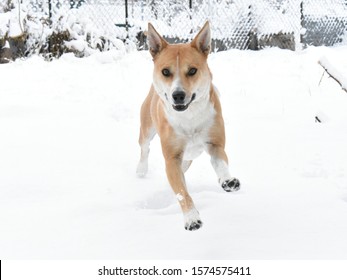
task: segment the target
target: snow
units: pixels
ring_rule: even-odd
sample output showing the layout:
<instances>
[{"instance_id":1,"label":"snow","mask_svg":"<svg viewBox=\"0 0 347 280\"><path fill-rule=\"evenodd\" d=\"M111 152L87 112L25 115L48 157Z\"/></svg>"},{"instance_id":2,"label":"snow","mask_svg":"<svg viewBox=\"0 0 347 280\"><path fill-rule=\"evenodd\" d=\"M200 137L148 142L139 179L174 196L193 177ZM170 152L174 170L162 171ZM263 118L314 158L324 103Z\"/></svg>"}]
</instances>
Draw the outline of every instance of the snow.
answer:
<instances>
[{"instance_id":1,"label":"snow","mask_svg":"<svg viewBox=\"0 0 347 280\"><path fill-rule=\"evenodd\" d=\"M334 80L322 75L324 71L318 62L321 57L327 57L344 74L347 69L344 59L347 47L330 48L318 47L299 52L271 49L256 52L233 50L209 55L209 62L215 83L220 92L226 127L227 144L226 149L230 159L231 174L241 180L241 191L234 193L225 193L220 186L206 154L194 161L186 176L188 187L204 224L200 230L193 232L184 231L184 219L175 196L166 179L164 163L158 137L153 140L149 161L149 174L144 178L138 178L134 172L141 154L138 146L139 110L150 86L152 75L152 60L147 52L131 52L117 51L99 53L80 59L68 54L57 60L46 62L37 56L0 66L1 87L0 96L0 257L6 259L338 259L347 257L347 151L346 147L347 95ZM324 116L321 123L314 122L317 115Z\"/></svg>"},{"instance_id":2,"label":"snow","mask_svg":"<svg viewBox=\"0 0 347 280\"><path fill-rule=\"evenodd\" d=\"M5 12L7 13L0 13L0 36L3 37L5 36L7 29L8 31L9 22L10 24L10 19L12 14L9 12Z\"/></svg>"},{"instance_id":3,"label":"snow","mask_svg":"<svg viewBox=\"0 0 347 280\"><path fill-rule=\"evenodd\" d=\"M303 7L306 14L317 18L332 16L335 17L342 17L342 18L346 17L347 10L346 7L345 2L340 0L305 0L304 6Z\"/></svg>"},{"instance_id":4,"label":"snow","mask_svg":"<svg viewBox=\"0 0 347 280\"><path fill-rule=\"evenodd\" d=\"M10 48L9 42L7 41L6 41L3 47L2 48L2 49L9 48Z\"/></svg>"},{"instance_id":5,"label":"snow","mask_svg":"<svg viewBox=\"0 0 347 280\"><path fill-rule=\"evenodd\" d=\"M3 37L7 32L9 37L15 37L19 36L23 34L22 29L23 31L23 20L22 22L23 15L19 14L21 13L18 8L15 8L9 12L4 13L0 13L0 37Z\"/></svg>"}]
</instances>

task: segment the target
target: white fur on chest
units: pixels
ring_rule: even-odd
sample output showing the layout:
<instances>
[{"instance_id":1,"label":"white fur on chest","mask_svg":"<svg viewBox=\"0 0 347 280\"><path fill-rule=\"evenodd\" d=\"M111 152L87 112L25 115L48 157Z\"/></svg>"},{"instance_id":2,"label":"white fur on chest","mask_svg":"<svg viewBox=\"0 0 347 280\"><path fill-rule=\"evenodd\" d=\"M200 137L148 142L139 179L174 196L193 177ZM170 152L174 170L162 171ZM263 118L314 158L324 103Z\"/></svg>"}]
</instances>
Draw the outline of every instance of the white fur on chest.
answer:
<instances>
[{"instance_id":1,"label":"white fur on chest","mask_svg":"<svg viewBox=\"0 0 347 280\"><path fill-rule=\"evenodd\" d=\"M188 138L186 146L184 151L183 160L192 160L198 157L204 150L205 146L208 141L208 134L207 134L203 132L201 133L197 133L191 137L189 138Z\"/></svg>"},{"instance_id":2,"label":"white fur on chest","mask_svg":"<svg viewBox=\"0 0 347 280\"><path fill-rule=\"evenodd\" d=\"M214 122L216 112L213 106L210 102L203 104L196 104L184 112L174 112L172 115L172 112L168 114L168 120L174 130L177 137L184 141L185 147L183 158L185 160L192 160L199 156L205 149L206 146L209 141L209 133L210 129Z\"/></svg>"}]
</instances>

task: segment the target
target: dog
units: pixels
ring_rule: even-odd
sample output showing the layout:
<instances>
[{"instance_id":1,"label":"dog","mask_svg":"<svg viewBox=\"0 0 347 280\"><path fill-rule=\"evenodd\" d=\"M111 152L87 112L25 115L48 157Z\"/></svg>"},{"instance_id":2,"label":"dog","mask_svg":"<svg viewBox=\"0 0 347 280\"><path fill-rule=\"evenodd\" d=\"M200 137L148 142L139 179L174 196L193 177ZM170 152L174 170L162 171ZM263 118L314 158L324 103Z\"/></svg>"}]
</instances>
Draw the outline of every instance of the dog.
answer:
<instances>
[{"instance_id":1,"label":"dog","mask_svg":"<svg viewBox=\"0 0 347 280\"><path fill-rule=\"evenodd\" d=\"M191 42L186 44L169 44L155 29L152 24L148 23L148 30L147 37L149 49L154 61L153 82L149 92L141 107L141 123L139 139L139 144L141 148L141 155L137 170L137 174L141 177L145 176L148 170L148 159L150 142L157 133L160 138L163 156L165 160L167 177L183 212L185 229L190 231L199 229L202 225L201 219L187 190L184 174L188 169L194 159L205 150L211 157L211 163L217 175L219 183L224 190L228 192L240 190L240 183L238 179L231 177L228 166L228 160L225 150L225 132L220 100L216 87L212 83L212 75L206 62L211 49L211 33L208 20L199 32Z\"/></svg>"}]
</instances>

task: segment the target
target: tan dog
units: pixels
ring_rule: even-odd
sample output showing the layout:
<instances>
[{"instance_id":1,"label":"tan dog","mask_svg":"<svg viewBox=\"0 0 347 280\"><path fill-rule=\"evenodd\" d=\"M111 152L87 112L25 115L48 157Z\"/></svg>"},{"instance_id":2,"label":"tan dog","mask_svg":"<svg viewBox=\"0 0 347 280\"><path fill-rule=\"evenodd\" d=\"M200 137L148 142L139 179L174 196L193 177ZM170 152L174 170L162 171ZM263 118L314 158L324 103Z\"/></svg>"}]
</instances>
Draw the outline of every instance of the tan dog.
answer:
<instances>
[{"instance_id":1,"label":"tan dog","mask_svg":"<svg viewBox=\"0 0 347 280\"><path fill-rule=\"evenodd\" d=\"M185 219L185 229L190 230L199 229L202 225L199 215L187 190L185 180L184 173L189 167L194 159L205 150L211 157L211 163L218 177L218 182L226 192L239 190L240 186L239 180L231 177L228 167L228 159L224 150L225 144L225 134L221 106L216 89L212 83L212 76L207 63L207 58L210 51L210 45L211 37L209 23L207 22L190 44L179 44L173 45L169 44L161 37L149 22L148 29L148 40L150 52L153 58L154 64L153 83L148 95L141 108L141 124L139 142L141 149L141 158L137 168L137 174L142 177L147 173L148 165L149 145L155 134L159 134L166 165L166 171L169 182L181 206Z\"/></svg>"}]
</instances>

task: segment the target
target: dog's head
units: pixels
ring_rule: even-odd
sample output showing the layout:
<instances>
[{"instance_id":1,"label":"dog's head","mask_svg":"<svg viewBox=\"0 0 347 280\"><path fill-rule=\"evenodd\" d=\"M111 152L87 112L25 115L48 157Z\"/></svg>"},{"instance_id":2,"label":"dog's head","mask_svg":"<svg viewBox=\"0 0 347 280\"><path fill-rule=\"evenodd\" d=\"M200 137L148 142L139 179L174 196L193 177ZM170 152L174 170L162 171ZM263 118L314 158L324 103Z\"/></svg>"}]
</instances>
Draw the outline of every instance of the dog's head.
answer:
<instances>
[{"instance_id":1,"label":"dog's head","mask_svg":"<svg viewBox=\"0 0 347 280\"><path fill-rule=\"evenodd\" d=\"M154 65L153 84L157 93L167 105L177 111L185 111L194 102L208 98L211 84L212 77L207 64L207 58L211 48L210 44L211 38L209 22L207 22L196 36L191 43L185 44L168 44L159 34L149 22L148 27L148 39L149 49L154 61Z\"/></svg>"}]
</instances>

